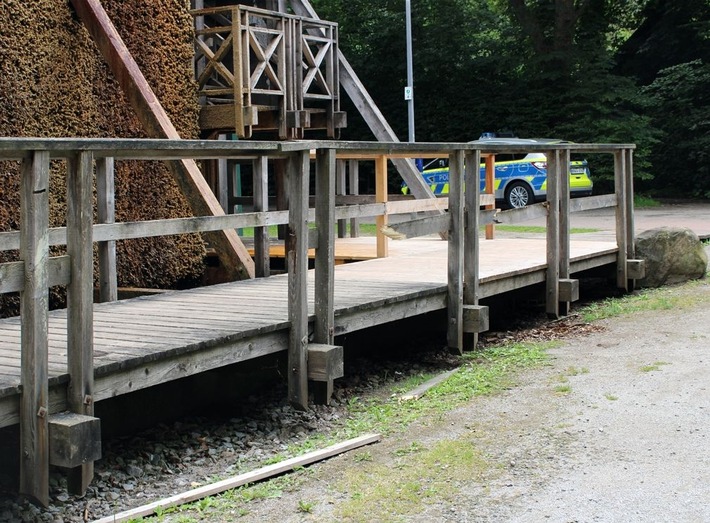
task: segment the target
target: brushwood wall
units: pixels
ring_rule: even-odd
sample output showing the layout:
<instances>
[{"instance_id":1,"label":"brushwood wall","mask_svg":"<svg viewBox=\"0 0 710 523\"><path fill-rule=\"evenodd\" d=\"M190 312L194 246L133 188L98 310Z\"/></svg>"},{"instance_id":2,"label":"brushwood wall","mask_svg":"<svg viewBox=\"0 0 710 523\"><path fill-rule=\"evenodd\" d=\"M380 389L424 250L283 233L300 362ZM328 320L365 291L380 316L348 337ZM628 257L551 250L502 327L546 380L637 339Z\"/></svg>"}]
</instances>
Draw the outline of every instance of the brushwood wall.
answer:
<instances>
[{"instance_id":1,"label":"brushwood wall","mask_svg":"<svg viewBox=\"0 0 710 523\"><path fill-rule=\"evenodd\" d=\"M135 115L89 34L77 17L68 0L1 0L0 7L0 136L31 137L147 137ZM198 107L192 69L193 27L187 0L103 0L103 5L183 139L198 137ZM180 236L117 242L118 286L173 288L197 282L203 273L204 243L198 235ZM182 217L191 215L189 206L164 165L158 162L116 162L116 220L123 221ZM17 230L19 226L19 164L0 162L0 231ZM66 218L64 166L53 162L51 176L50 226L62 226ZM17 297L5 295L0 303L0 315L17 314ZM62 303L62 289L54 289L51 296L54 306ZM18 252L0 253L0 261L17 260Z\"/></svg>"}]
</instances>

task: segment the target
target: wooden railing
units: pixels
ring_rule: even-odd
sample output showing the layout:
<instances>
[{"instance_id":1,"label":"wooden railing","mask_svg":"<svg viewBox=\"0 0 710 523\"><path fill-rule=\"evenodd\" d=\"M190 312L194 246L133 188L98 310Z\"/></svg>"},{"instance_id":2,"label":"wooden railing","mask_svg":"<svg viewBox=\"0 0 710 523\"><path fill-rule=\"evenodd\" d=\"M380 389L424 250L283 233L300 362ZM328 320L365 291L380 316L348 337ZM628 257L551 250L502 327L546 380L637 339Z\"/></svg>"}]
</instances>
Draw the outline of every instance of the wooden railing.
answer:
<instances>
[{"instance_id":1,"label":"wooden railing","mask_svg":"<svg viewBox=\"0 0 710 523\"><path fill-rule=\"evenodd\" d=\"M337 24L239 5L190 11L195 18L196 36L195 72L202 104L201 127L207 130L232 130L241 138L250 138L254 129L276 130L280 138L302 138L305 130L312 128L325 128L329 138L337 137L338 130L345 125L345 114L340 112L338 58L338 37Z\"/></svg>"},{"instance_id":2,"label":"wooden railing","mask_svg":"<svg viewBox=\"0 0 710 523\"><path fill-rule=\"evenodd\" d=\"M569 302L574 300L574 280L570 280L569 213L578 210L616 206L617 285L628 291L640 267L634 257L632 145L552 144L516 146L442 143L427 144L308 141L284 142L0 138L0 173L4 161L21 161L21 230L0 232L0 251L19 250L19 261L0 264L0 293L20 292L22 325L21 403L22 491L45 503L48 495L48 287L67 284L67 357L70 382L67 401L71 411L91 418L93 411L93 307L94 282L93 243L98 243L101 297L108 300L116 298L114 243L119 240L250 227L256 227L256 265L268 273L268 225L286 225L289 308L289 401L305 408L308 396L306 357L309 343L307 288L309 224L315 224L315 319L313 343L332 346L334 329L334 241L336 220L375 217L381 230L391 214L448 209L448 213L426 217L398 226L405 236L448 231L448 345L460 351L475 345L477 333L487 330L487 309L479 305L479 230L481 226L539 216L547 218L547 312L555 317L566 313ZM196 160L222 158L253 162L256 211L239 214L114 223L112 168L114 160L170 160L187 158ZM511 211L481 210L481 205L492 205L490 199L480 199L479 168L482 157L520 151L546 153L548 165L547 202ZM387 159L441 156L449 158L449 200L386 201ZM568 167L571 153L611 153L615 159L615 194L570 200ZM375 203L336 206L336 161L336 157L374 160L377 174L377 194ZM67 168L67 227L49 228L49 166L52 159L64 160ZM289 210L269 211L266 191L267 165L272 158L287 161ZM89 463L78 467L76 491L84 490L93 473ZM315 208L309 208L309 187L312 169L315 176ZM99 223L93 224L92 191L96 183ZM50 257L50 245L66 245L66 255ZM386 255L386 238L379 237L378 252Z\"/></svg>"}]
</instances>

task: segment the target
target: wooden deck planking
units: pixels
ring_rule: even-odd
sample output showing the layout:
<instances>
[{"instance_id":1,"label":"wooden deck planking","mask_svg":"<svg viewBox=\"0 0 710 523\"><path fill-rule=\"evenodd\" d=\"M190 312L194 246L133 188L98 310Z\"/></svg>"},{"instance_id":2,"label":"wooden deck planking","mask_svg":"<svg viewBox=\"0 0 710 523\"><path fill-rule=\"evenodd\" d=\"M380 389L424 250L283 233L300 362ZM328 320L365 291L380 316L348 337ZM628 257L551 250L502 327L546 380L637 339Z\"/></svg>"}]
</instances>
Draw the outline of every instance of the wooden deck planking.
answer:
<instances>
[{"instance_id":1,"label":"wooden deck planking","mask_svg":"<svg viewBox=\"0 0 710 523\"><path fill-rule=\"evenodd\" d=\"M183 291L174 291L116 302L96 304L94 315L94 361L97 380L97 398L101 399L197 372L285 349L288 323L287 275L280 275L265 279L256 279ZM447 243L433 237L391 243L391 257L338 266L335 272L335 313L336 333L340 334L445 307L447 284L446 254ZM546 263L545 242L537 240L499 239L481 242L481 295L486 296L544 280ZM0 321L0 427L16 421L15 405L19 378L20 345L18 317ZM49 341L50 383L60 384L66 381L66 310L50 312ZM608 242L574 241L572 245L572 270L615 261L616 245ZM309 275L309 317L313 316L313 271ZM55 406L61 406L61 391L53 391ZM373 242L372 238L349 239Z\"/></svg>"}]
</instances>

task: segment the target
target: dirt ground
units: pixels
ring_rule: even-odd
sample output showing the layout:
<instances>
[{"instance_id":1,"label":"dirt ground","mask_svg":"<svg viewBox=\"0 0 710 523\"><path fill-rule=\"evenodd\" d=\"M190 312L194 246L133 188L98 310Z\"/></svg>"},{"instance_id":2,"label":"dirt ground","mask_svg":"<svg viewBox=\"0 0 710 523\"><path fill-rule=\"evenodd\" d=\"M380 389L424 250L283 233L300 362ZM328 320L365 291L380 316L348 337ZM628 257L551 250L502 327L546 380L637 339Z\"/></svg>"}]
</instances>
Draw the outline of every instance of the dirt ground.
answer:
<instances>
[{"instance_id":1,"label":"dirt ground","mask_svg":"<svg viewBox=\"0 0 710 523\"><path fill-rule=\"evenodd\" d=\"M496 395L478 398L434 423L416 423L406 434L390 437L367 449L373 460L388 468L397 467L396 450L415 445L425 448L446 439L470 442L486 463L479 478L463 481L451 477L451 492L426 500L416 514L401 515L394 500L388 514L363 512L352 521L561 522L710 522L710 283L706 280L703 284L671 290L703 297L690 308L642 312L601 321L604 331L566 339L550 352L550 365L521 374L515 387ZM350 454L316 465L303 486L280 497L251 504L249 514L238 521L337 521L339 508L351 494L336 486L351 472L364 464ZM302 500L308 500L310 513L296 510Z\"/></svg>"}]
</instances>

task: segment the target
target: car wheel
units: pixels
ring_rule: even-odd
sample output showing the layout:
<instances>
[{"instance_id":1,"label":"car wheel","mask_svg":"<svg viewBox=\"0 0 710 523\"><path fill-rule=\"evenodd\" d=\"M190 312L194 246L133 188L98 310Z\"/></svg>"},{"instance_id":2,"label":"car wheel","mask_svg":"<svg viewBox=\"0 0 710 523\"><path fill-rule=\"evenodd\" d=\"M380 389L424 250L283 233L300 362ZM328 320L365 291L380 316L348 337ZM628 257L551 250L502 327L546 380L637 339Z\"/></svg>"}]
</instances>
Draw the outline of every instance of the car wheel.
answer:
<instances>
[{"instance_id":1,"label":"car wheel","mask_svg":"<svg viewBox=\"0 0 710 523\"><path fill-rule=\"evenodd\" d=\"M528 184L520 181L516 181L511 183L510 183L506 189L505 196L505 203L511 208L522 208L534 202L534 195L532 190Z\"/></svg>"}]
</instances>

